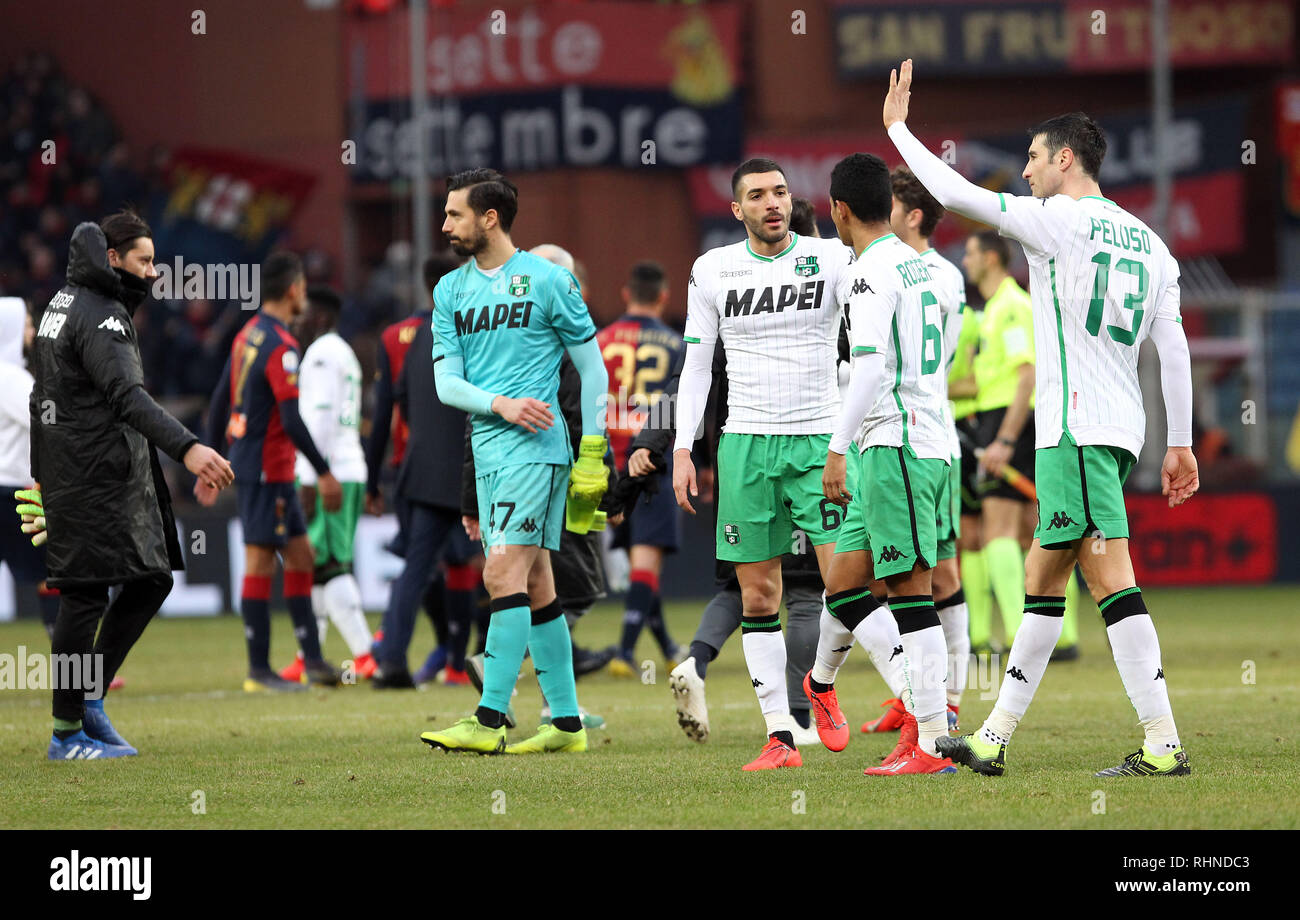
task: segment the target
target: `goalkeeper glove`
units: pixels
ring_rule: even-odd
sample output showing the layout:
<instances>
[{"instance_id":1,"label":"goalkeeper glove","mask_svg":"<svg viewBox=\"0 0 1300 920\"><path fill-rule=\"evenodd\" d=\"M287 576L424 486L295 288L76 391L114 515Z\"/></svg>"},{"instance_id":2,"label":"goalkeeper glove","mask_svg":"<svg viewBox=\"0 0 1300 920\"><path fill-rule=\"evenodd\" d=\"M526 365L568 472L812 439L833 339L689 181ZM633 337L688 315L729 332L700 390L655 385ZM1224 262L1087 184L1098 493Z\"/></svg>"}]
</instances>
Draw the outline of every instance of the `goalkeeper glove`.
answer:
<instances>
[{"instance_id":1,"label":"goalkeeper glove","mask_svg":"<svg viewBox=\"0 0 1300 920\"><path fill-rule=\"evenodd\" d=\"M603 461L607 448L606 437L597 435L582 436L579 448L579 457L571 470L566 511L566 528L575 533L586 534L591 528L596 510L608 486L608 473Z\"/></svg>"},{"instance_id":2,"label":"goalkeeper glove","mask_svg":"<svg viewBox=\"0 0 1300 920\"><path fill-rule=\"evenodd\" d=\"M45 543L48 537L41 492L37 489L15 491L14 497L19 503L16 509L22 520L21 529L23 533L32 535L31 540L33 546L40 546Z\"/></svg>"}]
</instances>

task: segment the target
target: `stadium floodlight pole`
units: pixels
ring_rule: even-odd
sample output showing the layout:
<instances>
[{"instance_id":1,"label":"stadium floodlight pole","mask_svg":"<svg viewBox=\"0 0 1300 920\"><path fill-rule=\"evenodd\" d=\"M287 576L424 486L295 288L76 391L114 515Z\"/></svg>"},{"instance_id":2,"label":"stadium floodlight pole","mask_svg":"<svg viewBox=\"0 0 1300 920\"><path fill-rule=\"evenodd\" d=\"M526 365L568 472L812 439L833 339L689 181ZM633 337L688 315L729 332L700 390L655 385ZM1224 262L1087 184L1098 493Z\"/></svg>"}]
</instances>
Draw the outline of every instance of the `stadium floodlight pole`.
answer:
<instances>
[{"instance_id":1,"label":"stadium floodlight pole","mask_svg":"<svg viewBox=\"0 0 1300 920\"><path fill-rule=\"evenodd\" d=\"M1176 252L1176 241L1169 225L1172 191L1172 161L1170 143L1170 131L1172 119L1172 77L1170 63L1169 22L1169 0L1151 0L1152 61L1151 66L1151 119L1153 162L1152 167L1153 203L1148 224L1166 243L1172 252ZM1147 358L1138 369L1143 393L1150 394L1147 409L1147 434L1153 443L1158 443L1163 431L1164 417L1163 402L1154 395L1159 393L1159 373L1155 363ZM1149 452L1138 460L1137 475L1144 484L1151 485L1158 481L1161 458L1156 453ZM1146 345L1148 351L1154 346Z\"/></svg>"},{"instance_id":2,"label":"stadium floodlight pole","mask_svg":"<svg viewBox=\"0 0 1300 920\"><path fill-rule=\"evenodd\" d=\"M423 281L422 276L424 262L431 255L431 239L430 186L428 173L427 98L427 0L410 0L409 7L410 59L410 115L413 131L415 167L411 179L412 237L413 250L410 268L412 275L413 309L417 309L422 300Z\"/></svg>"}]
</instances>

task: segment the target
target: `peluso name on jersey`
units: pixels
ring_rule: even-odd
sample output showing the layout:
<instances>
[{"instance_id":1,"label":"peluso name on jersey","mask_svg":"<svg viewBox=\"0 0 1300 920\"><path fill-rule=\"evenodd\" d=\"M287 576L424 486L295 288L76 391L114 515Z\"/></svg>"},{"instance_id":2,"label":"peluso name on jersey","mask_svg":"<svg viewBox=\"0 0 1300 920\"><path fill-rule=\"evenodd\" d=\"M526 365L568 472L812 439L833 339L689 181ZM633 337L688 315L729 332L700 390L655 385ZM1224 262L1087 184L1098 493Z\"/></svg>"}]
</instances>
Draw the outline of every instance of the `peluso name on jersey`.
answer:
<instances>
[{"instance_id":1,"label":"peluso name on jersey","mask_svg":"<svg viewBox=\"0 0 1300 920\"><path fill-rule=\"evenodd\" d=\"M731 317L783 312L787 307L796 306L796 310L819 309L822 304L825 281L820 280L794 285L782 285L778 290L770 287L760 289L728 290L725 303L724 316Z\"/></svg>"},{"instance_id":2,"label":"peluso name on jersey","mask_svg":"<svg viewBox=\"0 0 1300 920\"><path fill-rule=\"evenodd\" d=\"M503 325L507 328L523 328L528 326L533 305L531 301L508 304L485 305L480 308L473 307L454 313L455 332L459 336L497 329Z\"/></svg>"},{"instance_id":3,"label":"peluso name on jersey","mask_svg":"<svg viewBox=\"0 0 1300 920\"><path fill-rule=\"evenodd\" d=\"M1094 240L1099 234L1104 243L1130 251L1145 253L1151 253L1150 237L1147 231L1128 225L1119 225L1108 219L1090 218L1090 226L1089 241Z\"/></svg>"}]
</instances>

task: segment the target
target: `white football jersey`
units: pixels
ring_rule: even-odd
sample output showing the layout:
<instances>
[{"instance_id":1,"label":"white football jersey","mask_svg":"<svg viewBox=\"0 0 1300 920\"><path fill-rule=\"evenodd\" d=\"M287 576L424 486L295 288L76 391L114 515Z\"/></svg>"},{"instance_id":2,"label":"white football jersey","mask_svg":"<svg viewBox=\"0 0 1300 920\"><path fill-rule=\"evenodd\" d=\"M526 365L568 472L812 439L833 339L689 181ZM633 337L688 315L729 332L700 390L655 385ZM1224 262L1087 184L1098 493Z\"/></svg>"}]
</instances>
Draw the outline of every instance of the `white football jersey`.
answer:
<instances>
[{"instance_id":1,"label":"white football jersey","mask_svg":"<svg viewBox=\"0 0 1300 920\"><path fill-rule=\"evenodd\" d=\"M882 352L885 362L884 387L876 397L855 439L861 451L873 446L910 447L918 458L952 460L949 431L945 424L946 376L940 284L921 255L891 233L872 242L850 267L841 281L839 298L846 306L852 355Z\"/></svg>"},{"instance_id":2,"label":"white football jersey","mask_svg":"<svg viewBox=\"0 0 1300 920\"><path fill-rule=\"evenodd\" d=\"M360 438L361 368L352 348L337 333L331 332L318 337L308 348L302 358L299 374L299 403L300 413L318 450L329 464L331 473L341 482L366 482L367 468ZM300 452L296 462L296 475L302 485L316 485L316 473Z\"/></svg>"},{"instance_id":3,"label":"white football jersey","mask_svg":"<svg viewBox=\"0 0 1300 920\"><path fill-rule=\"evenodd\" d=\"M936 293L939 298L942 317L943 350L942 382L944 394L943 412L954 460L959 461L961 456L960 445L950 400L947 395L947 381L954 359L962 322L962 312L966 306L966 286L963 272L958 267L938 253L936 249L930 248L920 254L930 269L936 285Z\"/></svg>"},{"instance_id":4,"label":"white football jersey","mask_svg":"<svg viewBox=\"0 0 1300 920\"><path fill-rule=\"evenodd\" d=\"M688 285L688 307L685 342L699 344L721 343L726 352L728 381L728 411L725 432L758 434L821 434L834 432L840 400L836 369L836 345L841 315L836 289L853 256L851 250L838 240L794 235L786 250L771 258L752 253L748 240L710 250L696 259Z\"/></svg>"},{"instance_id":5,"label":"white football jersey","mask_svg":"<svg viewBox=\"0 0 1300 920\"><path fill-rule=\"evenodd\" d=\"M1158 317L1180 322L1179 268L1163 241L1143 222L1108 199L1090 195L1077 200L1064 195L1040 198L1001 195L1000 233L1023 244L1030 268L1036 354L1036 448L1056 446L1065 433L1078 445L1116 446L1138 456L1145 437L1145 415L1137 372L1139 346Z\"/></svg>"}]
</instances>

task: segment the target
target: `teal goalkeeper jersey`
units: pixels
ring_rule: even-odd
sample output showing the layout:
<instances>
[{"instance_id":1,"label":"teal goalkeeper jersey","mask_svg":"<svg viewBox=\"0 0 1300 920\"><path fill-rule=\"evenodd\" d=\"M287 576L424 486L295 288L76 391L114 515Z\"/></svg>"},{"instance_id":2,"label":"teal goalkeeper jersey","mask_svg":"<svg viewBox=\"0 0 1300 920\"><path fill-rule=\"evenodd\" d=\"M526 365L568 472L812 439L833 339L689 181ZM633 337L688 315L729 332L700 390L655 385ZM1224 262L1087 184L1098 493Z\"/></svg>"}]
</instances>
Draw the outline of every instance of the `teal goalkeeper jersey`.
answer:
<instances>
[{"instance_id":1,"label":"teal goalkeeper jersey","mask_svg":"<svg viewBox=\"0 0 1300 920\"><path fill-rule=\"evenodd\" d=\"M569 271L530 253L518 250L492 277L482 272L472 258L462 267L442 277L434 291L434 361L449 355L463 357L466 381L489 393L513 398L532 397L548 403L555 420L551 428L532 433L495 415L472 415L472 435L476 474L481 476L508 466L536 463L570 465L573 461L567 428L558 403L559 369L565 348L595 338L596 330L575 278Z\"/></svg>"}]
</instances>

